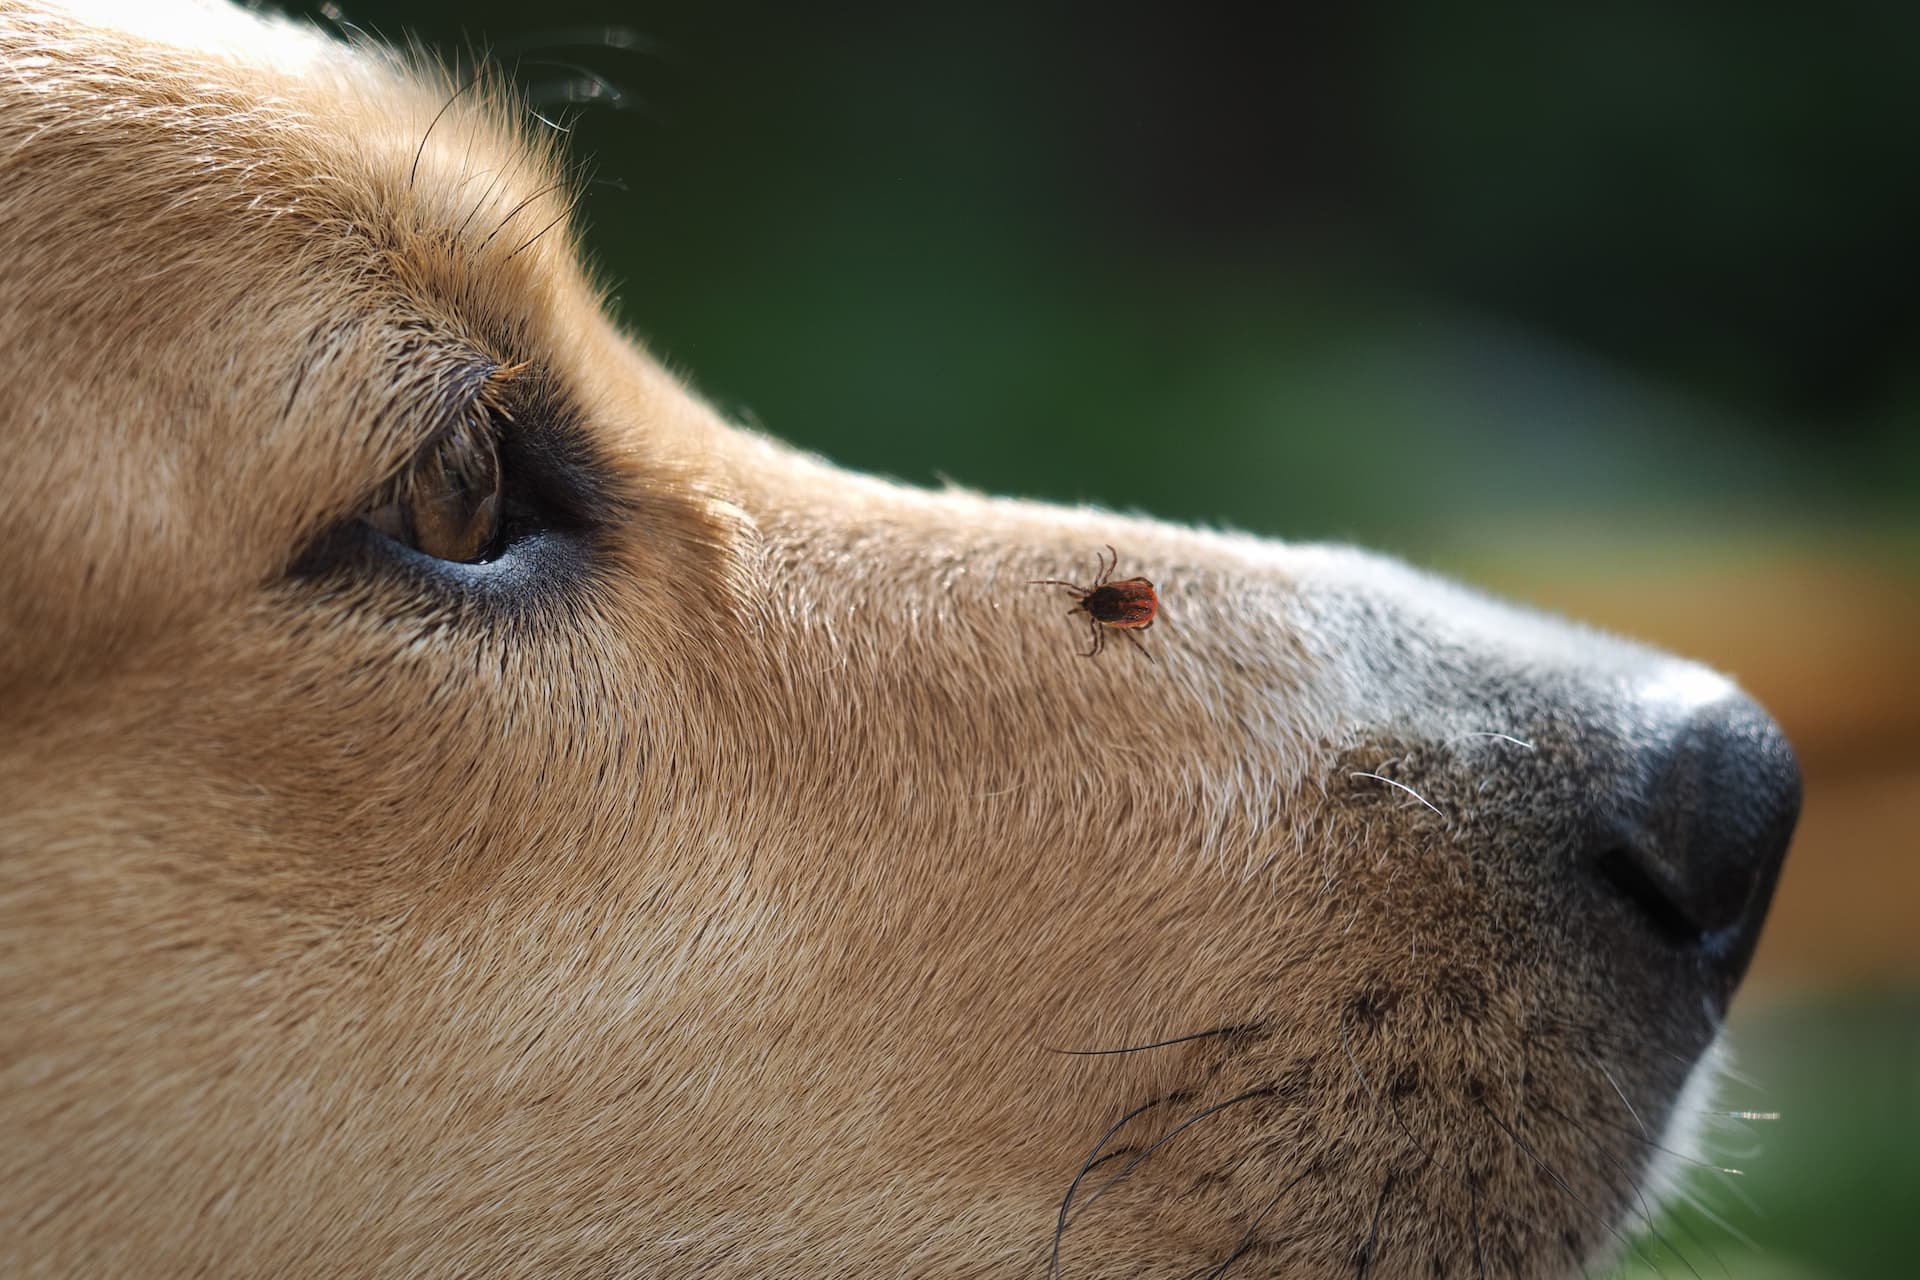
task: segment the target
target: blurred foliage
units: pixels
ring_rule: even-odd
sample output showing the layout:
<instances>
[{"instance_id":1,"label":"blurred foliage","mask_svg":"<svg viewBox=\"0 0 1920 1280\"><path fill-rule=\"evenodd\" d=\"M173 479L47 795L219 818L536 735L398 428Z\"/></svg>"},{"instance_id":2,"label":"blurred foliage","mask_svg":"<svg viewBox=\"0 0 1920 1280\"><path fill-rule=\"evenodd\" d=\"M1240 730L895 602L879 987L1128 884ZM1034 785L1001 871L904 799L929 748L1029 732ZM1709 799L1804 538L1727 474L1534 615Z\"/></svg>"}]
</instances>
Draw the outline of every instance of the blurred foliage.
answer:
<instances>
[{"instance_id":1,"label":"blurred foliage","mask_svg":"<svg viewBox=\"0 0 1920 1280\"><path fill-rule=\"evenodd\" d=\"M730 414L858 468L1304 537L1342 537L1458 565L1475 542L1571 567L1687 536L1835 539L1920 564L1920 4L1544 5L1507 0L1203 8L1138 3L932 6L592 0L338 0L337 19L462 58L480 47L510 66L591 173L586 240L628 324ZM1649 1275L1830 1280L1910 1274L1920 1253L1912 1201L1920 1189L1920 1005L1900 996L1749 1014L1742 1060L1773 1094L1733 1105L1783 1112L1731 1182L1670 1222L1629 1258Z\"/></svg>"}]
</instances>

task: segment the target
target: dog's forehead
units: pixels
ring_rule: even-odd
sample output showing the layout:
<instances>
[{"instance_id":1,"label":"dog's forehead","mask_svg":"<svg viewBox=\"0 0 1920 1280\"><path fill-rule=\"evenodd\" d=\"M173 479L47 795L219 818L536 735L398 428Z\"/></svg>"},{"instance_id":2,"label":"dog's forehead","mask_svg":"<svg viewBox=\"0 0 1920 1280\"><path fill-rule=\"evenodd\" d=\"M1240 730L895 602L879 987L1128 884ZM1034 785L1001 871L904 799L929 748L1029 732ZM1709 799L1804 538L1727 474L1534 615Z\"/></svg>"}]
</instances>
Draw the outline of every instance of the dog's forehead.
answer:
<instances>
[{"instance_id":1,"label":"dog's forehead","mask_svg":"<svg viewBox=\"0 0 1920 1280\"><path fill-rule=\"evenodd\" d=\"M195 234L253 239L261 249L298 247L303 272L329 251L358 254L368 246L393 254L404 285L445 284L421 278L416 259L435 246L448 261L481 275L567 211L570 194L550 134L522 128L530 118L491 75L458 83L436 64L410 62L383 45L338 42L308 25L246 11L220 0L57 0L0 13L0 39L11 75L0 87L17 143L2 155L10 173L44 192L64 194L63 174L79 187L95 154L136 171L107 187L151 258ZM164 207L127 206L128 186L167 192ZM49 199L37 211L59 211Z\"/></svg>"}]
</instances>

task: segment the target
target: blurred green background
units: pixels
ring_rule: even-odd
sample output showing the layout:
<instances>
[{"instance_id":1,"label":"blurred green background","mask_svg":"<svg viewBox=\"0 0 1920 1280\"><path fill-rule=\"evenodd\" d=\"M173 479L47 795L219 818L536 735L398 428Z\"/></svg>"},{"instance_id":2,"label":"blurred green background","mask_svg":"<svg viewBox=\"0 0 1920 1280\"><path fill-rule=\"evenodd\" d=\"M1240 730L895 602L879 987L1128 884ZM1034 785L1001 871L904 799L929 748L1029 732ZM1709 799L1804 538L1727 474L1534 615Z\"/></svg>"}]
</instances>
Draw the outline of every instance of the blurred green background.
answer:
<instances>
[{"instance_id":1,"label":"blurred green background","mask_svg":"<svg viewBox=\"0 0 1920 1280\"><path fill-rule=\"evenodd\" d=\"M583 208L588 242L628 324L730 414L861 469L1309 538L1359 540L1700 656L1737 674L1787 725L1809 777L1806 819L1755 973L1736 1011L1734 1107L1781 1114L1721 1143L1741 1177L1710 1177L1628 1272L1803 1280L1920 1275L1920 507L1920 4L1552 5L1503 0L1302 6L754 4L344 1L302 8L462 58L482 47L509 66L596 179Z\"/></svg>"}]
</instances>

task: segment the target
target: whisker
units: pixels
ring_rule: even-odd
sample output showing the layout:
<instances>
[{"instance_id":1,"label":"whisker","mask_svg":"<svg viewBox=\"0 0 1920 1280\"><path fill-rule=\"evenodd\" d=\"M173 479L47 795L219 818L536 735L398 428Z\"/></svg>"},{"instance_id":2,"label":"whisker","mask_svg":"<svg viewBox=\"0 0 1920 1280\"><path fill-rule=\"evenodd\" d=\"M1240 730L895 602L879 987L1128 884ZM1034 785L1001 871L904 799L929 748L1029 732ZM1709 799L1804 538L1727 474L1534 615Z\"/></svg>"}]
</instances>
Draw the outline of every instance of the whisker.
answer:
<instances>
[{"instance_id":1,"label":"whisker","mask_svg":"<svg viewBox=\"0 0 1920 1280\"><path fill-rule=\"evenodd\" d=\"M1596 1059L1596 1064L1639 1127L1643 1138L1651 1139L1645 1124L1604 1062Z\"/></svg>"},{"instance_id":2,"label":"whisker","mask_svg":"<svg viewBox=\"0 0 1920 1280\"><path fill-rule=\"evenodd\" d=\"M1069 1224L1069 1211L1078 1187L1090 1171L1102 1160L1101 1153L1108 1142L1137 1117L1154 1108L1174 1099L1177 1094L1155 1098L1127 1113L1098 1140L1069 1186L1060 1207L1048 1272L1050 1278L1058 1277L1060 1269L1060 1257L1064 1234Z\"/></svg>"},{"instance_id":3,"label":"whisker","mask_svg":"<svg viewBox=\"0 0 1920 1280\"><path fill-rule=\"evenodd\" d=\"M1109 1191L1123 1181L1146 1160L1189 1128L1242 1102L1273 1096L1278 1090L1270 1085L1242 1093L1206 1108L1185 1120L1140 1151L1124 1168L1105 1183L1083 1203L1079 1212L1083 1213Z\"/></svg>"},{"instance_id":4,"label":"whisker","mask_svg":"<svg viewBox=\"0 0 1920 1280\"><path fill-rule=\"evenodd\" d=\"M473 219L490 200L494 192L506 175L507 170L503 169L495 172L491 180L479 199L463 220L455 235L456 240L464 237Z\"/></svg>"},{"instance_id":5,"label":"whisker","mask_svg":"<svg viewBox=\"0 0 1920 1280\"><path fill-rule=\"evenodd\" d=\"M1482 731L1469 731L1448 739L1449 743L1456 742L1466 738L1484 738L1503 741L1530 751L1537 750L1534 744L1505 733Z\"/></svg>"},{"instance_id":6,"label":"whisker","mask_svg":"<svg viewBox=\"0 0 1920 1280\"><path fill-rule=\"evenodd\" d=\"M1752 1218L1759 1219L1765 1216L1756 1198L1739 1181L1725 1180L1716 1184L1728 1192Z\"/></svg>"},{"instance_id":7,"label":"whisker","mask_svg":"<svg viewBox=\"0 0 1920 1280\"><path fill-rule=\"evenodd\" d=\"M1347 1035L1344 1010L1343 1010L1338 1026L1342 1047L1354 1072L1374 1101L1376 1109L1379 1105L1379 1096L1372 1083L1360 1066L1351 1048Z\"/></svg>"},{"instance_id":8,"label":"whisker","mask_svg":"<svg viewBox=\"0 0 1920 1280\"><path fill-rule=\"evenodd\" d=\"M1360 1250L1356 1271L1355 1280L1364 1280L1376 1257L1380 1222L1387 1197L1394 1185L1397 1174L1389 1172L1377 1200L1368 1235Z\"/></svg>"},{"instance_id":9,"label":"whisker","mask_svg":"<svg viewBox=\"0 0 1920 1280\"><path fill-rule=\"evenodd\" d=\"M1677 1224L1682 1232L1699 1247L1705 1250L1728 1280L1732 1280L1731 1271L1715 1249L1696 1232L1683 1216L1675 1216L1671 1219Z\"/></svg>"},{"instance_id":10,"label":"whisker","mask_svg":"<svg viewBox=\"0 0 1920 1280\"><path fill-rule=\"evenodd\" d=\"M1539 1099L1539 1104L1590 1140L1594 1149L1621 1177L1639 1203L1643 1222L1648 1233L1692 1270L1691 1265L1683 1254L1660 1231L1647 1198L1637 1179L1606 1146L1593 1131L1570 1114L1560 1109L1547 1099ZM1700 1244L1725 1272L1726 1266L1714 1250L1696 1238L1695 1243Z\"/></svg>"},{"instance_id":11,"label":"whisker","mask_svg":"<svg viewBox=\"0 0 1920 1280\"><path fill-rule=\"evenodd\" d=\"M537 199L560 189L566 185L563 179L531 193L512 208L480 244L475 252L481 251L521 212Z\"/></svg>"},{"instance_id":12,"label":"whisker","mask_svg":"<svg viewBox=\"0 0 1920 1280\"><path fill-rule=\"evenodd\" d=\"M1065 1056L1098 1056L1126 1054L1156 1049L1209 1038L1227 1036L1249 1032L1257 1029L1256 1024L1237 1024L1179 1036L1148 1043L1115 1048L1093 1049L1064 1049L1042 1046L1044 1051Z\"/></svg>"},{"instance_id":13,"label":"whisker","mask_svg":"<svg viewBox=\"0 0 1920 1280\"><path fill-rule=\"evenodd\" d=\"M572 214L584 198L587 188L583 187L576 191L563 210L539 231L515 248L508 256L509 261L531 246Z\"/></svg>"},{"instance_id":14,"label":"whisker","mask_svg":"<svg viewBox=\"0 0 1920 1280\"><path fill-rule=\"evenodd\" d=\"M1735 1226L1706 1202L1703 1196L1696 1191L1687 1195L1686 1200L1690 1208L1706 1218L1717 1228L1751 1251L1758 1252L1759 1246L1752 1236Z\"/></svg>"},{"instance_id":15,"label":"whisker","mask_svg":"<svg viewBox=\"0 0 1920 1280\"><path fill-rule=\"evenodd\" d=\"M1426 1160L1442 1170L1456 1177L1461 1176L1415 1135L1400 1113L1397 1100L1389 1095L1387 1109L1395 1123L1409 1142ZM1351 1067L1373 1100L1376 1110L1380 1107L1380 1095L1360 1066L1354 1054L1347 1034L1345 1013L1343 1009L1338 1026L1342 1047Z\"/></svg>"},{"instance_id":16,"label":"whisker","mask_svg":"<svg viewBox=\"0 0 1920 1280\"><path fill-rule=\"evenodd\" d=\"M1536 1153L1513 1128L1506 1124L1483 1098L1479 1103L1487 1115L1514 1143L1521 1151L1534 1161L1559 1189L1589 1214L1591 1218L1629 1248L1644 1262L1657 1272L1661 1271L1658 1263L1646 1255L1633 1240L1611 1223L1609 1215L1600 1214L1578 1194L1553 1166ZM1698 1280L1698 1273L1686 1259L1681 1259Z\"/></svg>"},{"instance_id":17,"label":"whisker","mask_svg":"<svg viewBox=\"0 0 1920 1280\"><path fill-rule=\"evenodd\" d=\"M462 96L475 86L484 73L484 69L477 71L458 87L442 106L430 122L418 145L410 170L408 184L410 189L414 184L419 166L426 145L438 123Z\"/></svg>"},{"instance_id":18,"label":"whisker","mask_svg":"<svg viewBox=\"0 0 1920 1280\"><path fill-rule=\"evenodd\" d=\"M1434 813L1445 818L1445 813L1412 788L1402 783L1373 772L1355 771L1349 773L1349 777L1374 779L1405 792Z\"/></svg>"},{"instance_id":19,"label":"whisker","mask_svg":"<svg viewBox=\"0 0 1920 1280\"><path fill-rule=\"evenodd\" d=\"M1254 1247L1258 1228L1285 1196L1291 1190L1317 1170L1317 1165L1310 1164L1307 1168L1280 1188L1261 1210L1252 1218L1246 1231L1234 1249L1219 1266L1205 1275L1201 1280L1220 1280L1237 1261Z\"/></svg>"},{"instance_id":20,"label":"whisker","mask_svg":"<svg viewBox=\"0 0 1920 1280\"><path fill-rule=\"evenodd\" d=\"M1674 1149L1636 1133L1631 1129L1600 1117L1595 1117L1594 1122L1624 1134L1631 1139L1641 1142L1648 1147L1699 1169L1733 1177L1745 1177L1745 1172L1740 1169L1717 1165Z\"/></svg>"}]
</instances>

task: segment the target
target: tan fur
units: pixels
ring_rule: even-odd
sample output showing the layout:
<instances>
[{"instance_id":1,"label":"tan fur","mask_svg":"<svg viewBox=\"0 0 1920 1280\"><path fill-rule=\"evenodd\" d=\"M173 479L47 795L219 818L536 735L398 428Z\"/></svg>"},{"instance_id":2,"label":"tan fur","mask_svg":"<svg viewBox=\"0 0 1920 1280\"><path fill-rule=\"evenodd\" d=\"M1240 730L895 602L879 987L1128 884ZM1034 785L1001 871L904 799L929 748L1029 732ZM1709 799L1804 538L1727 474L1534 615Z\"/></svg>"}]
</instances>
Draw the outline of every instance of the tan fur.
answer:
<instances>
[{"instance_id":1,"label":"tan fur","mask_svg":"<svg viewBox=\"0 0 1920 1280\"><path fill-rule=\"evenodd\" d=\"M1578 733L1557 753L1543 735L1607 706L1609 676L1663 659L1493 605L1363 556L861 479L730 426L616 330L577 262L559 159L522 137L507 99L230 9L0 1L0 1115L0 1270L10 1275L1045 1276L1065 1193L1103 1133L1149 1102L1081 1183L1058 1263L1068 1276L1242 1275L1557 1276L1632 1229L1653 1145L1710 1030L1666 1010L1542 895L1531 806L1586 785ZM526 364L569 405L619 492L618 513L580 584L506 611L380 575L298 572L302 552L365 506L418 448L450 383L472 364ZM1106 542L1163 594L1153 665L1119 645L1094 660L1043 578L1083 578ZM1557 670L1595 702L1440 696L1457 653L1494 655L1506 681ZM1230 1026L1240 1031L1140 1053L1068 1056ZM1490 777L1553 763L1505 792L1462 780Z\"/></svg>"}]
</instances>

